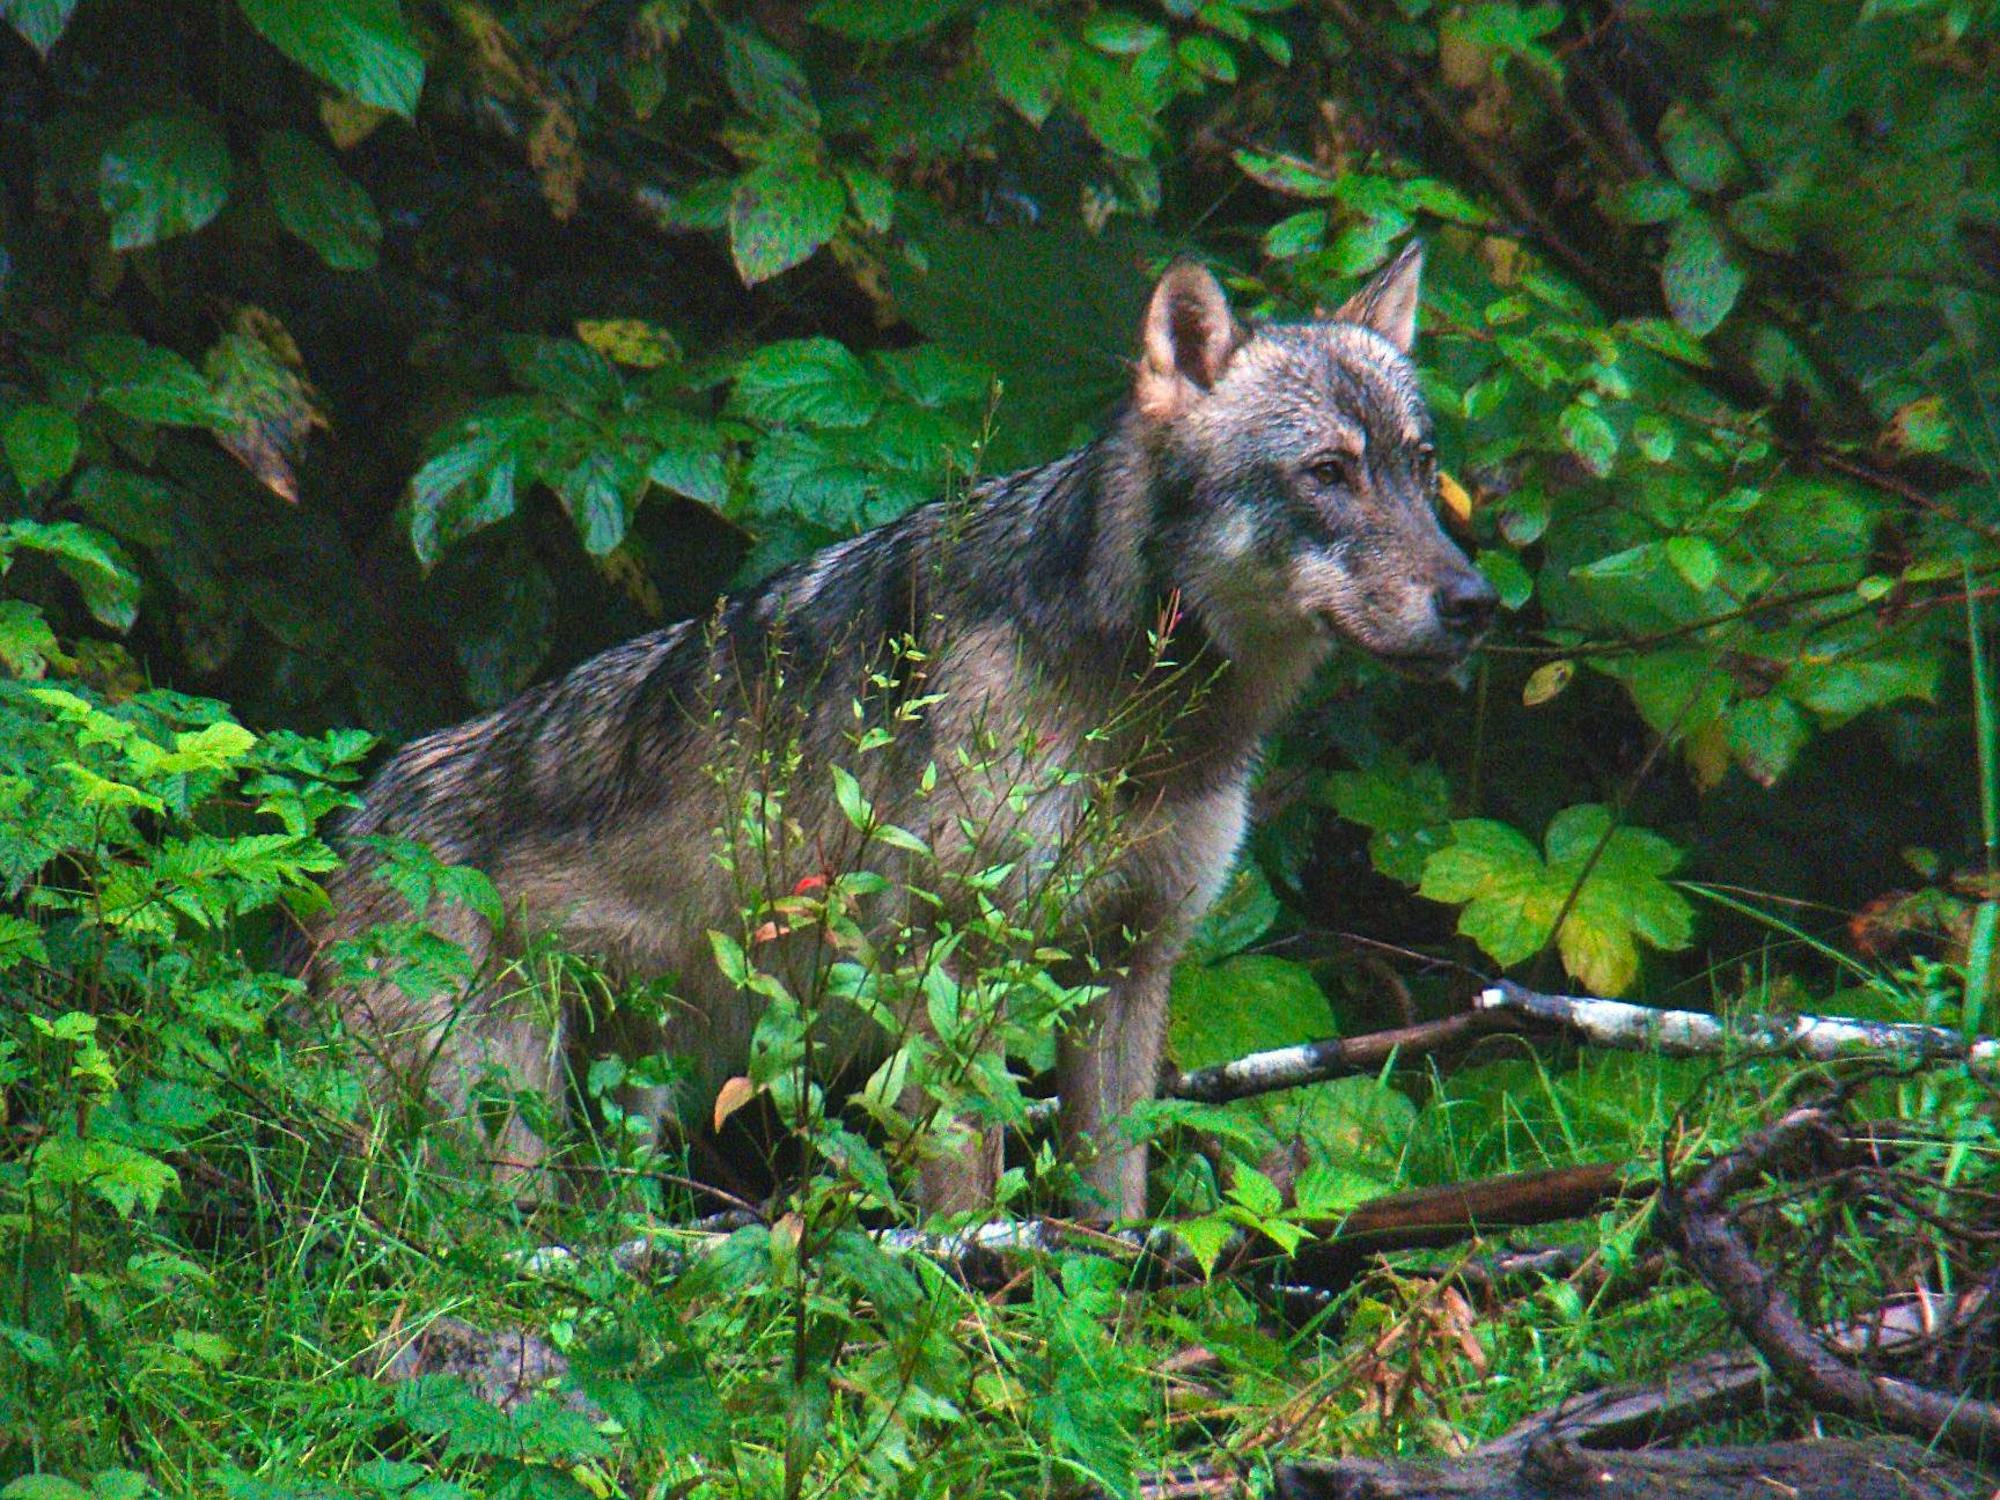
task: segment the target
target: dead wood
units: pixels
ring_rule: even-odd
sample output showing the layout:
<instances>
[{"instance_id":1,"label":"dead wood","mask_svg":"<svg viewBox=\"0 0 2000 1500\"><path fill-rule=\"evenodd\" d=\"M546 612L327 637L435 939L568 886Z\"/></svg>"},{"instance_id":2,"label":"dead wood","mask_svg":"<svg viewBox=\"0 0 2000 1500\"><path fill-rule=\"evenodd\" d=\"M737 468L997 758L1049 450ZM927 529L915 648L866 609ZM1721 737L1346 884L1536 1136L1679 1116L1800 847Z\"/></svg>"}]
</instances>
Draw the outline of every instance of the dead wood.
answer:
<instances>
[{"instance_id":1,"label":"dead wood","mask_svg":"<svg viewBox=\"0 0 2000 1500\"><path fill-rule=\"evenodd\" d=\"M1830 1110L1816 1105L1795 1108L1698 1172L1683 1188L1668 1180L1661 1188L1661 1228L1689 1266L1717 1297L1735 1324L1780 1379L1809 1405L1887 1427L1973 1456L2000 1457L2000 1405L1855 1367L1805 1322L1788 1292L1758 1263L1729 1201L1768 1174L1796 1171L1819 1150L1846 1137Z\"/></svg>"},{"instance_id":2,"label":"dead wood","mask_svg":"<svg viewBox=\"0 0 2000 1500\"><path fill-rule=\"evenodd\" d=\"M1477 1454L1459 1462L1291 1462L1276 1467L1276 1494L1283 1500L1608 1500L1736 1500L1759 1496L1808 1500L1986 1500L1993 1482L1969 1467L1898 1440L1870 1441L1822 1440L1739 1447L1610 1454L1585 1449L1557 1438L1532 1442L1516 1460Z\"/></svg>"}]
</instances>

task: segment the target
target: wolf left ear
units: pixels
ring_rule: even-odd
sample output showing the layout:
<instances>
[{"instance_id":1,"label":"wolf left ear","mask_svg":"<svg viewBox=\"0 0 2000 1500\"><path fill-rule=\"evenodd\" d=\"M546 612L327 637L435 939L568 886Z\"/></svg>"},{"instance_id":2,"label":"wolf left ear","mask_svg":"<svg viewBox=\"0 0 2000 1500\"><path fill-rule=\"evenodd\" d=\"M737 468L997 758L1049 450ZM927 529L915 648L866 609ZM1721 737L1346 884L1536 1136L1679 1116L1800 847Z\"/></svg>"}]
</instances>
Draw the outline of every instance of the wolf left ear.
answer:
<instances>
[{"instance_id":1,"label":"wolf left ear","mask_svg":"<svg viewBox=\"0 0 2000 1500\"><path fill-rule=\"evenodd\" d=\"M1186 409L1217 381L1244 337L1229 308L1225 293L1210 272L1198 264L1182 261L1171 266L1154 289L1143 324L1142 355L1135 385L1135 403L1147 415L1164 421Z\"/></svg>"},{"instance_id":2,"label":"wolf left ear","mask_svg":"<svg viewBox=\"0 0 2000 1500\"><path fill-rule=\"evenodd\" d=\"M1334 319L1359 324L1381 335L1405 355L1411 351L1415 338L1424 247L1414 240L1401 251L1390 264L1335 312Z\"/></svg>"}]
</instances>

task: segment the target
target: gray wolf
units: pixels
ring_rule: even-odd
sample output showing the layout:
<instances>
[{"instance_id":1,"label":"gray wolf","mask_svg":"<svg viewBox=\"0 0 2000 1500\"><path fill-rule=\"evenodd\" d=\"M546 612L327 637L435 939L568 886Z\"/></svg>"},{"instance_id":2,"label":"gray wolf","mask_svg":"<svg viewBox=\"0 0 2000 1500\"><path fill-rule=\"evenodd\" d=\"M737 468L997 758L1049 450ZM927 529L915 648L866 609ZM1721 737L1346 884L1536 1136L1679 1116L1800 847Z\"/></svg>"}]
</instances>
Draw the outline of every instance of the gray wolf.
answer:
<instances>
[{"instance_id":1,"label":"gray wolf","mask_svg":"<svg viewBox=\"0 0 2000 1500\"><path fill-rule=\"evenodd\" d=\"M1416 324L1422 252L1413 244L1330 318L1246 328L1209 272L1185 261L1168 269L1150 296L1130 399L1098 440L1052 463L986 483L826 550L722 601L713 616L637 637L478 719L409 743L376 777L344 836L401 835L489 873L507 904L509 934L550 932L631 980L671 975L675 1009L638 1027L512 1003L495 987L417 999L384 982L321 982L351 1032L373 1046L386 1073L448 1115L464 1115L475 1078L489 1068L562 1107L566 1052L577 1044L692 1056L708 1092L744 1069L761 1003L718 974L708 932L740 930L739 890L716 869L716 832L740 822L742 789L771 774L771 716L786 714L782 856L763 846L761 877L782 894L850 831L828 790L828 765L848 761L879 816L970 857L974 830L1003 815L1031 846L1055 850L1109 800L1120 829L1116 855L1063 908L1078 950L1095 954L1105 985L1059 1040L1062 1138L1079 1163L1089 1213L1131 1219L1145 1212L1146 1156L1116 1126L1159 1086L1170 971L1190 929L1221 888L1242 837L1258 750L1318 665L1343 641L1420 678L1446 676L1475 648L1495 613L1496 593L1439 526L1431 423L1408 359ZM934 1208L968 1209L991 1197L999 1148L989 1129L923 1168L919 1196ZM393 912L363 856L336 879L327 938L353 934ZM516 1166L541 1160L543 1144L517 1119L501 1132L495 1154ZM499 952L485 922L457 909L439 918L479 958ZM895 718L895 746L863 755L866 726ZM881 1054L895 1041L878 1026L852 1047Z\"/></svg>"}]
</instances>

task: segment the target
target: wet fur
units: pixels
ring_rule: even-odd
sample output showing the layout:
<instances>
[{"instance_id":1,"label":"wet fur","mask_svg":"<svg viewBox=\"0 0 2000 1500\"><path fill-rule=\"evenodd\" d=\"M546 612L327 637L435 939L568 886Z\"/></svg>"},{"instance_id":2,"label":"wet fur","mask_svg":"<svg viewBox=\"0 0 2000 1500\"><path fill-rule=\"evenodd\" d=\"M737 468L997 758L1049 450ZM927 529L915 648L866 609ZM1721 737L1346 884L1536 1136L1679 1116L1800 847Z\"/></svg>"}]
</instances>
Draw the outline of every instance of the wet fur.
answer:
<instances>
[{"instance_id":1,"label":"wet fur","mask_svg":"<svg viewBox=\"0 0 2000 1500\"><path fill-rule=\"evenodd\" d=\"M1155 290L1131 404L1096 442L1051 464L985 483L966 500L929 505L727 598L711 619L680 623L623 644L483 717L411 743L384 767L342 837L360 852L335 884L331 940L408 914L371 872L367 836L393 834L489 872L508 903L512 935L550 931L624 979L672 976L680 1008L662 1027L586 1034L580 1017L538 1014L493 980L467 994L414 1003L390 984L318 982L394 1083L449 1116L463 1115L476 1078L491 1067L560 1104L570 1047L687 1054L710 1092L743 1067L758 1009L716 973L706 933L739 930L738 892L716 870L716 842L775 743L797 744L787 811L807 833L760 880L788 890L846 835L825 767L844 762L861 777L881 816L932 840L942 859L972 857L963 829L1007 824L1044 852L1063 846L1108 810L1118 852L1064 918L1117 980L1061 1045L1064 1136L1083 1161L1095 1211L1129 1217L1144 1212L1145 1153L1118 1140L1115 1120L1158 1087L1169 970L1191 925L1219 891L1244 832L1248 788L1259 746L1339 637L1428 671L1465 654L1476 635L1442 629L1432 602L1443 580L1462 586L1469 567L1434 519L1427 417L1404 354L1415 317L1416 259L1407 254L1331 321L1245 332L1205 271L1176 266ZM925 1174L932 1206L971 1207L991 1191L998 1144L990 1139ZM455 907L434 918L493 972L502 958L483 922ZM1314 456L1357 449L1346 494L1301 474ZM853 737L919 699L934 700L901 718L893 746L856 758ZM544 1147L516 1120L493 1147L501 1160L533 1166ZM1173 619L1172 667L1150 666L1149 632ZM864 1025L841 1042L862 1056L890 1045ZM917 785L927 764L944 773L931 796ZM896 668L895 642L914 643L919 657ZM1038 789L1023 805L1008 805L1015 784Z\"/></svg>"}]
</instances>

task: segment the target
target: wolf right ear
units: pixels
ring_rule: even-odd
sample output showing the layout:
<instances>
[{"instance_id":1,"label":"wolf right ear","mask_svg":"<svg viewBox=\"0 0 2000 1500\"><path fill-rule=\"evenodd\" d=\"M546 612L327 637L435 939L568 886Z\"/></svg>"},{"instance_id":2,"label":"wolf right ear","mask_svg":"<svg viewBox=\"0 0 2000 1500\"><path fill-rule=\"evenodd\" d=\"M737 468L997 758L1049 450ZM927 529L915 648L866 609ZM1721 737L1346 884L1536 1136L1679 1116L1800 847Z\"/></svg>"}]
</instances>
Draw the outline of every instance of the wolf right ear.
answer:
<instances>
[{"instance_id":1,"label":"wolf right ear","mask_svg":"<svg viewBox=\"0 0 2000 1500\"><path fill-rule=\"evenodd\" d=\"M1210 272L1194 262L1180 261L1169 268L1155 288L1144 321L1142 355L1135 384L1135 403L1144 414L1159 420L1170 419L1188 408L1218 379L1245 336L1229 309L1225 293Z\"/></svg>"},{"instance_id":2,"label":"wolf right ear","mask_svg":"<svg viewBox=\"0 0 2000 1500\"><path fill-rule=\"evenodd\" d=\"M1383 336L1402 353L1408 355L1415 341L1423 252L1422 243L1413 240L1378 274L1334 313L1335 320L1362 325Z\"/></svg>"}]
</instances>

